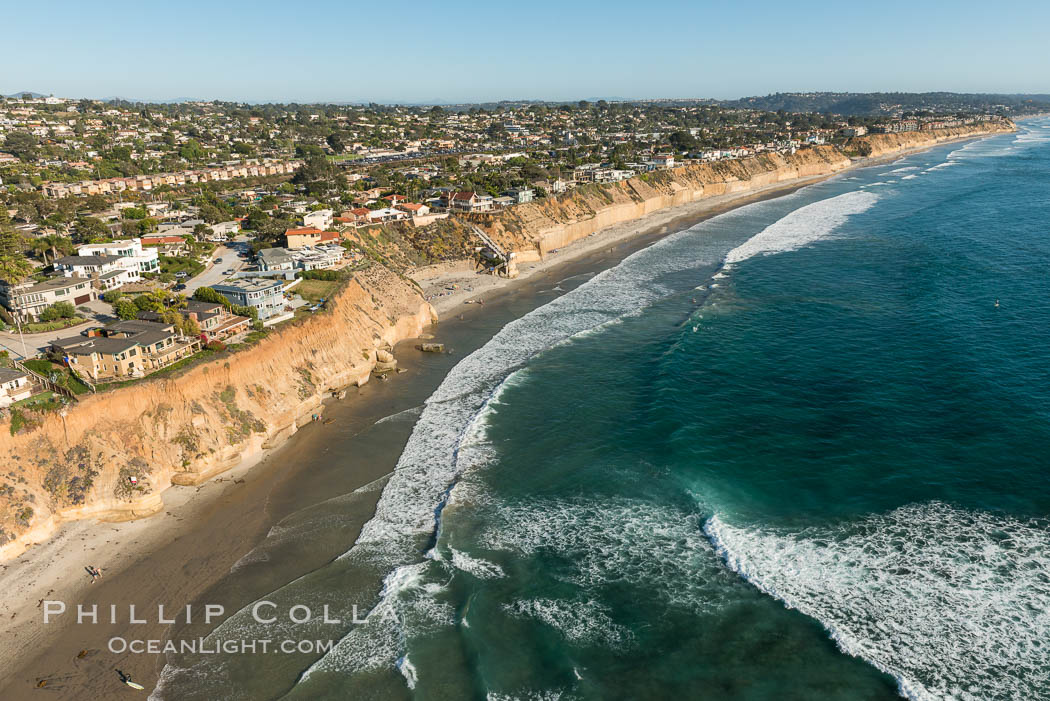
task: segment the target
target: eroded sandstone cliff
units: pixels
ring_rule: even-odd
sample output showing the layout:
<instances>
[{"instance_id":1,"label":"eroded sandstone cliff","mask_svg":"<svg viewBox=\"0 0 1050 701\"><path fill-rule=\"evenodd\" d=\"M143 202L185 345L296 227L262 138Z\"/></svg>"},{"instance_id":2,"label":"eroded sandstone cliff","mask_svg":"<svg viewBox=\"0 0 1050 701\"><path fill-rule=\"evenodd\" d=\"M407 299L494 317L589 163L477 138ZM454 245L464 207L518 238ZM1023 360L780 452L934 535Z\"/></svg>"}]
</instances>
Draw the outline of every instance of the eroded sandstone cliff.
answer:
<instances>
[{"instance_id":1,"label":"eroded sandstone cliff","mask_svg":"<svg viewBox=\"0 0 1050 701\"><path fill-rule=\"evenodd\" d=\"M334 299L330 310L272 333L252 347L202 363L174 377L147 380L128 387L88 397L60 415L50 415L38 426L11 436L6 425L0 426L0 561L49 536L62 520L93 517L126 518L150 513L161 506L160 492L172 484L193 484L213 476L266 447L277 446L313 416L328 390L368 380L379 347L418 335L434 314L415 287L389 268L402 270L414 263L470 257L475 241L470 226L480 223L498 243L524 260L539 258L605 227L639 218L656 211L718 195L752 192L767 186L838 172L852 165L851 156L879 157L989 132L1014 130L1008 121L1000 125L861 137L851 140L844 150L829 146L808 148L791 155L767 154L745 159L685 166L606 185L585 185L565 194L518 206L497 215L445 220L416 231L403 228L359 232L360 242L378 263L355 277Z\"/></svg>"},{"instance_id":2,"label":"eroded sandstone cliff","mask_svg":"<svg viewBox=\"0 0 1050 701\"><path fill-rule=\"evenodd\" d=\"M19 554L27 544L47 538L60 521L87 517L126 518L148 514L161 507L160 492L172 484L193 484L225 470L249 455L284 441L316 412L324 396L333 389L367 381L379 348L419 334L434 314L412 284L377 264L351 279L326 311L275 331L244 350L228 352L170 378L147 379L136 385L88 396L61 414L50 415L39 427L12 435L6 425L0 428L0 527L3 531L0 559Z\"/></svg>"}]
</instances>

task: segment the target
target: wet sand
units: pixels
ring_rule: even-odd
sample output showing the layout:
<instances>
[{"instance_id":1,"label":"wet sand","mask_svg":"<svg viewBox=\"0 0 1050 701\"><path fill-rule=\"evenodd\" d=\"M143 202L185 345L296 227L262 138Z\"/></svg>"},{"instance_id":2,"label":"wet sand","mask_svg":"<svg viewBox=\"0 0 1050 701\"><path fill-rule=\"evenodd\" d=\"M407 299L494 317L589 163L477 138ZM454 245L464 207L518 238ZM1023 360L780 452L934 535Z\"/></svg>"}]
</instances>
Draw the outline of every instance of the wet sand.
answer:
<instances>
[{"instance_id":1,"label":"wet sand","mask_svg":"<svg viewBox=\"0 0 1050 701\"><path fill-rule=\"evenodd\" d=\"M451 351L447 355L416 352L412 339L394 349L404 373L348 391L346 400L332 401L325 411L326 423L309 424L255 467L243 465L200 487L174 487L164 493L166 508L155 517L123 524L74 523L66 525L55 539L4 565L0 586L31 577L32 606L16 607L12 618L0 626L7 642L0 650L0 699L36 697L38 680L46 679L50 699L116 698L130 691L120 683L114 669L123 669L149 690L155 685L166 658L162 654L113 654L106 645L111 638L166 639L173 628L157 621L157 604L164 604L168 616L192 602L201 611L204 603L223 605L227 614L337 557L350 547L361 526L371 517L385 477L394 467L414 425L415 414L455 363L491 338L506 323L545 303L663 236L745 204L784 195L824 178L814 178L698 207L688 206L606 230L562 250L558 256L527 266L516 281L485 279L484 306L462 304L475 296L469 292L443 302L442 322L428 330ZM330 543L320 536L309 548L285 552L260 567L238 567L244 557L264 541L275 525L336 497L361 492L342 508L340 538ZM69 611L45 626L36 598L65 600ZM100 624L75 624L76 604L99 606ZM82 566L91 564L107 568L102 580L92 585ZM128 604L150 622L130 624ZM117 623L107 623L110 604L118 604ZM405 420L379 421L398 414Z\"/></svg>"}]
</instances>

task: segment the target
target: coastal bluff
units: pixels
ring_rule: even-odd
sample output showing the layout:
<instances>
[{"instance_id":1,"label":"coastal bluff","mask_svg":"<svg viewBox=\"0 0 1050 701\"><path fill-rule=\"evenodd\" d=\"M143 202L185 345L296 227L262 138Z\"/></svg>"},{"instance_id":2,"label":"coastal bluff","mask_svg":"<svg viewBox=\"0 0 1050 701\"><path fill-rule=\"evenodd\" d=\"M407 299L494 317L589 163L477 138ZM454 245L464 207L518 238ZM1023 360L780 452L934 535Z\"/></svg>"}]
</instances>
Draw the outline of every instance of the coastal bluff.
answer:
<instances>
[{"instance_id":1,"label":"coastal bluff","mask_svg":"<svg viewBox=\"0 0 1050 701\"><path fill-rule=\"evenodd\" d=\"M323 312L278 328L251 346L222 354L176 373L88 396L77 403L11 435L9 424L0 424L0 562L16 557L32 544L46 541L62 522L79 519L121 520L146 516L162 509L161 491L172 485L195 485L284 442L317 413L322 401L332 390L367 382L383 348L419 335L437 316L418 288L402 274L412 267L407 263L396 272L379 263L354 274ZM815 145L792 154L766 153L747 158L681 166L607 184L584 184L562 195L519 205L498 213L463 220L456 216L419 229L391 229L382 254L387 262L417 260L464 263L478 243L470 235L471 225L481 225L492 239L523 263L543 259L551 252L613 225L637 220L655 212L717 196L740 195L837 173L849 167L950 141L1015 129L1011 122L930 131L872 135L850 139L843 148Z\"/></svg>"},{"instance_id":2,"label":"coastal bluff","mask_svg":"<svg viewBox=\"0 0 1050 701\"><path fill-rule=\"evenodd\" d=\"M79 519L122 520L150 515L163 507L160 492L172 485L195 485L284 442L313 417L332 390L367 382L381 349L417 335L437 317L412 284L379 264L355 274L333 299L326 311L277 329L246 349L226 352L171 376L144 380L128 386L87 396L61 413L48 414L40 425L12 435L6 422L0 429L0 561L16 557L29 545L47 540L62 522Z\"/></svg>"},{"instance_id":3,"label":"coastal bluff","mask_svg":"<svg viewBox=\"0 0 1050 701\"><path fill-rule=\"evenodd\" d=\"M487 227L489 233L501 246L514 251L519 262L535 260L609 226L637 219L654 212L716 196L744 194L780 184L789 184L801 179L831 175L869 159L882 158L969 137L1016 130L1012 122L995 123L919 132L868 135L851 139L841 148L829 145L804 148L792 154L767 153L741 159L689 165L644 174L606 185L583 185L563 195L516 206L492 218Z\"/></svg>"}]
</instances>

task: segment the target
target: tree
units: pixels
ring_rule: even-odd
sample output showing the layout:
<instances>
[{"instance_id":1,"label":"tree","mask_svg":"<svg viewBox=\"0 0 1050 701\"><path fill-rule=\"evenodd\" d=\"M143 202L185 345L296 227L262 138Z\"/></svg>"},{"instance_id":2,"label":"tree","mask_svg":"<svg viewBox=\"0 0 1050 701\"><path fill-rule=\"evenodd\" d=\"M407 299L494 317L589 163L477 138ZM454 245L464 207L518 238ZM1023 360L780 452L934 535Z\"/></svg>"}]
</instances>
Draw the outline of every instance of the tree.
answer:
<instances>
[{"instance_id":1,"label":"tree","mask_svg":"<svg viewBox=\"0 0 1050 701\"><path fill-rule=\"evenodd\" d=\"M687 151L696 148L697 144L696 138L688 131L676 131L670 135L669 140L673 148L677 151Z\"/></svg>"},{"instance_id":2,"label":"tree","mask_svg":"<svg viewBox=\"0 0 1050 701\"><path fill-rule=\"evenodd\" d=\"M331 149L336 153L341 153L346 149L341 136L338 132L334 132L326 137L326 141Z\"/></svg>"},{"instance_id":3,"label":"tree","mask_svg":"<svg viewBox=\"0 0 1050 701\"><path fill-rule=\"evenodd\" d=\"M219 208L212 204L206 204L200 207L199 213L202 219L209 223L217 223L223 220L223 216Z\"/></svg>"},{"instance_id":4,"label":"tree","mask_svg":"<svg viewBox=\"0 0 1050 701\"><path fill-rule=\"evenodd\" d=\"M100 212L105 210L108 208L109 204L106 198L101 195L88 195L83 202L83 208L89 212Z\"/></svg>"},{"instance_id":5,"label":"tree","mask_svg":"<svg viewBox=\"0 0 1050 701\"><path fill-rule=\"evenodd\" d=\"M200 287L193 293L193 299L205 302L221 304L228 308L231 304L226 297L220 293L209 287Z\"/></svg>"},{"instance_id":6,"label":"tree","mask_svg":"<svg viewBox=\"0 0 1050 701\"><path fill-rule=\"evenodd\" d=\"M133 301L125 297L116 300L113 304L114 313L122 320L128 320L135 319L139 310L137 304Z\"/></svg>"},{"instance_id":7,"label":"tree","mask_svg":"<svg viewBox=\"0 0 1050 701\"><path fill-rule=\"evenodd\" d=\"M110 238L111 232L102 220L95 217L81 217L73 224L73 235L76 240L80 242L94 242Z\"/></svg>"},{"instance_id":8,"label":"tree","mask_svg":"<svg viewBox=\"0 0 1050 701\"><path fill-rule=\"evenodd\" d=\"M40 254L45 264L54 262L59 257L59 253L65 255L69 255L73 249L72 241L68 238L60 235L51 234L34 240L31 245L32 249L39 254ZM50 253L50 262L48 259L48 253Z\"/></svg>"},{"instance_id":9,"label":"tree","mask_svg":"<svg viewBox=\"0 0 1050 701\"><path fill-rule=\"evenodd\" d=\"M164 311L165 307L164 301L166 296L165 292L161 290L156 290L139 296L134 299L134 304L140 311L149 311L160 312Z\"/></svg>"},{"instance_id":10,"label":"tree","mask_svg":"<svg viewBox=\"0 0 1050 701\"><path fill-rule=\"evenodd\" d=\"M146 218L148 215L148 210L144 207L127 207L121 210L121 218L127 220L140 220Z\"/></svg>"},{"instance_id":11,"label":"tree","mask_svg":"<svg viewBox=\"0 0 1050 701\"><path fill-rule=\"evenodd\" d=\"M252 209L248 214L245 221L245 228L254 231L260 231L269 222L270 218L268 215L259 209Z\"/></svg>"},{"instance_id":12,"label":"tree","mask_svg":"<svg viewBox=\"0 0 1050 701\"><path fill-rule=\"evenodd\" d=\"M11 225L7 212L6 206L0 206L0 278L10 285L15 285L23 281L30 274L32 267L24 254L24 239Z\"/></svg>"},{"instance_id":13,"label":"tree","mask_svg":"<svg viewBox=\"0 0 1050 701\"><path fill-rule=\"evenodd\" d=\"M232 305L230 309L231 312L236 315L248 317L254 322L258 321L258 308L248 305Z\"/></svg>"},{"instance_id":14,"label":"tree","mask_svg":"<svg viewBox=\"0 0 1050 701\"><path fill-rule=\"evenodd\" d=\"M323 157L323 152L320 146L313 144L298 143L295 148L297 158L308 158Z\"/></svg>"},{"instance_id":15,"label":"tree","mask_svg":"<svg viewBox=\"0 0 1050 701\"><path fill-rule=\"evenodd\" d=\"M191 337L200 336L201 330L197 321L188 317L183 317L179 328L183 335Z\"/></svg>"},{"instance_id":16,"label":"tree","mask_svg":"<svg viewBox=\"0 0 1050 701\"><path fill-rule=\"evenodd\" d=\"M205 157L206 153L198 140L194 139L190 139L179 149L179 155L188 161L193 162L201 160Z\"/></svg>"},{"instance_id":17,"label":"tree","mask_svg":"<svg viewBox=\"0 0 1050 701\"><path fill-rule=\"evenodd\" d=\"M8 134L3 149L24 161L32 161L36 159L38 148L38 141L36 137L27 132L16 131Z\"/></svg>"},{"instance_id":18,"label":"tree","mask_svg":"<svg viewBox=\"0 0 1050 701\"><path fill-rule=\"evenodd\" d=\"M66 318L73 318L76 314L76 310L72 303L63 301L64 302L57 302L41 311L39 317L41 321L48 322Z\"/></svg>"}]
</instances>

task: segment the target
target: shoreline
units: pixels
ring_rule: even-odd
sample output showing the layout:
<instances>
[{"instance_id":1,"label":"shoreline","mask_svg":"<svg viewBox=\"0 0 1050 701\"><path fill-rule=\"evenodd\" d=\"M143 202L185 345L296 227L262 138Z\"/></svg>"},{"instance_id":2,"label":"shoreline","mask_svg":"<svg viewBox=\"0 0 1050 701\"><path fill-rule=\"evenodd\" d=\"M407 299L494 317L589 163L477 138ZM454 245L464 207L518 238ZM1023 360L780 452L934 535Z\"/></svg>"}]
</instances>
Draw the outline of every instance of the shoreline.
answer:
<instances>
[{"instance_id":1,"label":"shoreline","mask_svg":"<svg viewBox=\"0 0 1050 701\"><path fill-rule=\"evenodd\" d=\"M39 676L62 677L80 649L98 649L97 640L128 632L128 625L94 631L56 623L44 629L38 601L45 598L74 603L126 601L177 608L193 600L225 576L233 565L264 538L267 532L284 514L273 505L273 496L311 466L308 460L289 468L282 462L323 446L328 435L356 420L366 432L387 404L352 401L326 403L326 413L346 415L330 430L317 423L307 426L279 446L260 453L196 487L172 487L160 493L165 505L154 516L118 523L75 521L64 523L53 538L0 565L0 585L7 594L0 606L0 629L7 644L0 646L0 667L7 671L0 683L0 696L12 697ZM497 316L500 301L512 300L520 289L539 283L541 275L574 265L614 265L620 259L662 237L741 206L784 195L854 169L879 165L939 146L982 138L970 136L860 160L837 172L778 183L744 193L713 196L602 229L541 260L521 265L520 275L512 280L451 269L415 278L431 295L451 284L471 283L469 288L429 300L441 316L451 319L427 330L443 341L448 327L467 326ZM357 390L358 395L382 397L395 408L426 388L410 381L426 372L428 376L448 372L425 368L430 359L403 353L415 339L398 344L399 359L408 359L408 372L387 383L369 382ZM79 698L100 693L91 680L64 679L65 689L50 685L63 698ZM138 680L155 682L164 657L159 657L145 675L142 661L129 661ZM165 626L153 624L136 628L135 637L165 637ZM359 488L383 476L361 469L348 480ZM91 586L83 567L89 564L105 568L104 580ZM114 660L103 647L100 655L110 676ZM465 302L485 298L486 306ZM459 357L440 359L455 365ZM368 507L374 512L376 495Z\"/></svg>"},{"instance_id":2,"label":"shoreline","mask_svg":"<svg viewBox=\"0 0 1050 701\"><path fill-rule=\"evenodd\" d=\"M608 226L534 261L518 264L519 274L515 279L503 278L475 271L471 261L458 261L422 267L408 275L422 287L424 296L440 317L453 313L460 313L465 306L473 304L499 289L514 289L516 285L554 267L618 243L648 234L658 229L667 230L677 227L681 231L683 221L693 220L690 226L703 220L751 203L785 195L799 189L862 168L885 164L941 146L997 136L993 134L963 136L877 156L852 159L850 165L836 172L799 178L788 182L775 183L746 192L715 195L684 204L657 210L637 219ZM457 288L449 291L454 284Z\"/></svg>"}]
</instances>

